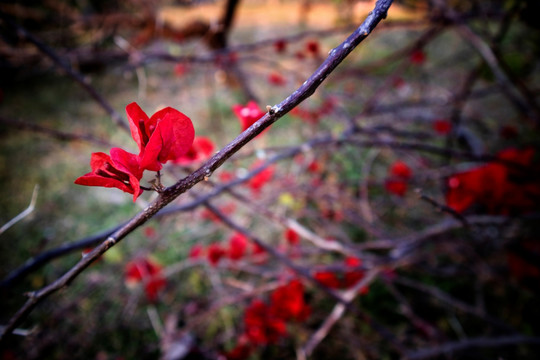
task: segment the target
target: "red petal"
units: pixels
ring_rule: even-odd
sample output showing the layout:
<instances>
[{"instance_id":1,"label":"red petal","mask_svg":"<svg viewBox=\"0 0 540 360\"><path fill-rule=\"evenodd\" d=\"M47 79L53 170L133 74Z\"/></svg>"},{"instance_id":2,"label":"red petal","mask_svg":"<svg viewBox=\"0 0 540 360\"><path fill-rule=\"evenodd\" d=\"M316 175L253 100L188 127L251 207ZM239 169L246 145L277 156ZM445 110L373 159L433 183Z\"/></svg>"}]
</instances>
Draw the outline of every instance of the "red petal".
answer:
<instances>
[{"instance_id":1,"label":"red petal","mask_svg":"<svg viewBox=\"0 0 540 360\"><path fill-rule=\"evenodd\" d=\"M141 152L144 150L145 143L143 140L143 131L146 132L146 125L149 121L149 119L145 112L143 111L137 103L133 102L126 107L126 111L129 123L132 136L135 141L138 145ZM145 124L145 128L141 128L141 124Z\"/></svg>"},{"instance_id":2,"label":"red petal","mask_svg":"<svg viewBox=\"0 0 540 360\"><path fill-rule=\"evenodd\" d=\"M156 171L161 170L161 163L177 159L189 150L193 142L195 134L191 120L181 112L169 107L158 112L152 116L152 119L158 119L156 127L149 139L143 154L141 161L141 168Z\"/></svg>"}]
</instances>

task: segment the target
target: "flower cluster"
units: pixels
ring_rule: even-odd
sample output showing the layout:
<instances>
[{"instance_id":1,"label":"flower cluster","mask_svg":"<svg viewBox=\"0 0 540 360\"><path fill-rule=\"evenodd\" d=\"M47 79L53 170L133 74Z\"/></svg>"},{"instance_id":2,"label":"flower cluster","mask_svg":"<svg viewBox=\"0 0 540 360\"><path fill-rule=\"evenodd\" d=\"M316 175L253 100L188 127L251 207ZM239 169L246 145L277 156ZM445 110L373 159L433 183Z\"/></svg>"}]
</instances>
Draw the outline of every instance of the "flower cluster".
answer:
<instances>
[{"instance_id":1,"label":"flower cluster","mask_svg":"<svg viewBox=\"0 0 540 360\"><path fill-rule=\"evenodd\" d=\"M92 171L75 180L76 185L114 187L133 195L134 202L143 191L140 186L140 181L145 170L156 171L161 170L163 164L169 161L174 161L188 153L194 140L194 129L191 120L181 112L170 107L160 110L150 117L135 103L131 103L126 108L131 134L139 149L139 155L132 154L120 148L112 148L109 155L100 152L92 154L90 163Z\"/></svg>"},{"instance_id":2,"label":"flower cluster","mask_svg":"<svg viewBox=\"0 0 540 360\"><path fill-rule=\"evenodd\" d=\"M540 174L533 164L534 149L530 148L522 150L510 148L500 152L497 156L498 160L465 172L459 173L449 177L447 181L446 204L457 212L461 213L475 206L477 210L491 214L520 214L538 210L540 202Z\"/></svg>"},{"instance_id":3,"label":"flower cluster","mask_svg":"<svg viewBox=\"0 0 540 360\"><path fill-rule=\"evenodd\" d=\"M144 288L147 298L151 302L156 302L159 291L163 289L166 285L166 281L162 273L162 267L158 264L147 258L140 258L129 262L125 268L125 282L128 287L135 285L142 282L144 286Z\"/></svg>"},{"instance_id":4,"label":"flower cluster","mask_svg":"<svg viewBox=\"0 0 540 360\"><path fill-rule=\"evenodd\" d=\"M402 161L396 161L389 169L389 175L385 181L385 187L387 191L396 195L400 196L404 196L407 191L408 187L408 182L412 176L412 172L408 165Z\"/></svg>"},{"instance_id":5,"label":"flower cluster","mask_svg":"<svg viewBox=\"0 0 540 360\"><path fill-rule=\"evenodd\" d=\"M295 279L273 291L270 295L270 302L267 303L259 299L254 300L245 311L244 318L244 333L240 338L244 340L238 344L235 348L225 354L227 359L246 359L257 346L263 346L269 344L274 344L287 335L287 323L305 321L310 314L310 309L304 299L304 286L299 280Z\"/></svg>"},{"instance_id":6,"label":"flower cluster","mask_svg":"<svg viewBox=\"0 0 540 360\"><path fill-rule=\"evenodd\" d=\"M250 243L247 237L240 233L234 233L229 239L227 247L219 243L212 243L205 249L200 245L196 245L191 248L189 255L190 259L197 259L206 256L209 263L213 266L218 265L222 258L227 258L233 262L241 259L250 252L248 248ZM251 246L251 254L257 255L265 251L253 243Z\"/></svg>"},{"instance_id":7,"label":"flower cluster","mask_svg":"<svg viewBox=\"0 0 540 360\"><path fill-rule=\"evenodd\" d=\"M344 262L347 269L343 274L336 274L335 272L327 271L319 271L314 274L314 278L322 284L333 289L347 289L352 287L364 278L364 271L358 268L362 265L361 260L355 257L350 256L345 258ZM365 294L369 291L366 286L359 290L361 294Z\"/></svg>"}]
</instances>

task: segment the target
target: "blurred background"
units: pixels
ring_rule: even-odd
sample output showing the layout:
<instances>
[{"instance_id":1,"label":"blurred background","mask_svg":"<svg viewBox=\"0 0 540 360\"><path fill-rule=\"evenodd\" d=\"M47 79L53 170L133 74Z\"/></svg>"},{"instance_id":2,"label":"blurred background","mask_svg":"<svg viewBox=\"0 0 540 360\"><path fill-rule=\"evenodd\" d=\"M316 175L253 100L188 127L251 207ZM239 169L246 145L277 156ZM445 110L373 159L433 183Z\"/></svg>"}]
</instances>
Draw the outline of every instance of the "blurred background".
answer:
<instances>
[{"instance_id":1,"label":"blurred background","mask_svg":"<svg viewBox=\"0 0 540 360\"><path fill-rule=\"evenodd\" d=\"M108 252L65 289L44 301L0 348L0 359L218 359L330 358L338 354L341 359L447 358L535 359L538 353L540 250L538 222L540 195L538 156L540 38L537 1L501 0L479 1L394 1L386 18L326 80L316 93L244 147L206 181L195 186L170 205L170 210L149 221ZM75 186L74 180L90 171L90 154L119 147L136 154L138 150L128 131L125 106L136 101L149 116L168 105L191 117L197 137L205 137L211 147L194 149L192 159L165 165L161 180L166 187L185 177L244 130L247 120L240 109L252 102L258 117L293 93L359 25L376 5L374 1L333 0L203 1L72 1L3 1L0 10L0 324L5 325L25 300L24 293L52 283L113 230L155 200L157 192L147 191L137 200L117 189ZM249 311L257 300L272 308L282 287L298 279L303 283L297 305L308 310L276 331L275 320L258 315L256 329L267 337L254 337ZM364 278L366 283L352 293L351 307L342 311L327 289L345 292ZM255 237L306 270L302 277L281 261L256 246ZM155 173L145 173L141 185L148 186ZM231 221L247 231L240 238ZM208 194L208 202L196 200Z\"/></svg>"}]
</instances>

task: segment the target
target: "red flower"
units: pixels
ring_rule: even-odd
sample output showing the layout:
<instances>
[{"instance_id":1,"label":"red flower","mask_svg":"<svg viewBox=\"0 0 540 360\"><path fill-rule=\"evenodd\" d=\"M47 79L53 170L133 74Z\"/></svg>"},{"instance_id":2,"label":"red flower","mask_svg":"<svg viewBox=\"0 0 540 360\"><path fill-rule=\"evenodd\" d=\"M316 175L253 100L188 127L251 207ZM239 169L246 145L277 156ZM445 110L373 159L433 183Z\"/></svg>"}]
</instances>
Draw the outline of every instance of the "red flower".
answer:
<instances>
[{"instance_id":1,"label":"red flower","mask_svg":"<svg viewBox=\"0 0 540 360\"><path fill-rule=\"evenodd\" d=\"M318 42L314 40L310 41L309 40L306 44L306 51L311 54L315 56L318 56L320 51L320 47Z\"/></svg>"},{"instance_id":2,"label":"red flower","mask_svg":"<svg viewBox=\"0 0 540 360\"><path fill-rule=\"evenodd\" d=\"M228 171L224 170L219 175L219 180L222 182L227 182L231 181L236 178L235 177L234 174Z\"/></svg>"},{"instance_id":3,"label":"red flower","mask_svg":"<svg viewBox=\"0 0 540 360\"><path fill-rule=\"evenodd\" d=\"M425 53L421 50L417 49L419 50L414 50L410 55L410 62L416 65L420 65L424 63L426 59L426 57Z\"/></svg>"},{"instance_id":4,"label":"red flower","mask_svg":"<svg viewBox=\"0 0 540 360\"><path fill-rule=\"evenodd\" d=\"M277 342L282 337L286 334L286 324L283 319L272 314L268 305L259 300L255 300L246 310L244 317L245 330L248 338L253 344L260 345L272 344Z\"/></svg>"},{"instance_id":5,"label":"red flower","mask_svg":"<svg viewBox=\"0 0 540 360\"><path fill-rule=\"evenodd\" d=\"M253 348L250 344L246 343L239 343L234 348L227 352L223 354L227 360L244 360L248 358L251 354L253 350Z\"/></svg>"},{"instance_id":6,"label":"red flower","mask_svg":"<svg viewBox=\"0 0 540 360\"><path fill-rule=\"evenodd\" d=\"M293 280L286 285L280 287L271 293L271 304L270 306L272 314L286 321L294 320L297 321L304 321L309 316L310 310L304 300L304 288L302 283L298 280Z\"/></svg>"},{"instance_id":7,"label":"red flower","mask_svg":"<svg viewBox=\"0 0 540 360\"><path fill-rule=\"evenodd\" d=\"M437 133L441 135L445 135L447 134L451 131L452 127L452 123L447 120L442 119L438 119L433 122L433 128Z\"/></svg>"},{"instance_id":8,"label":"red flower","mask_svg":"<svg viewBox=\"0 0 540 360\"><path fill-rule=\"evenodd\" d=\"M385 183L385 187L387 191L396 195L400 196L404 196L408 188L408 185L407 181L412 177L412 172L408 165L402 161L396 161L389 169L389 173L390 177L386 179Z\"/></svg>"},{"instance_id":9,"label":"red flower","mask_svg":"<svg viewBox=\"0 0 540 360\"><path fill-rule=\"evenodd\" d=\"M203 161L209 158L212 154L214 150L214 146L213 142L209 139L205 137L195 137L193 141L192 145L188 151L184 154L173 161L178 164L186 165Z\"/></svg>"},{"instance_id":10,"label":"red flower","mask_svg":"<svg viewBox=\"0 0 540 360\"><path fill-rule=\"evenodd\" d=\"M185 64L181 63L179 63L174 66L174 74L179 77L183 76L186 72L187 72L188 68Z\"/></svg>"},{"instance_id":11,"label":"red flower","mask_svg":"<svg viewBox=\"0 0 540 360\"><path fill-rule=\"evenodd\" d=\"M112 148L110 152L111 156L101 152L96 153L92 153L90 164L92 171L82 176L75 180L75 184L90 186L115 187L127 193L133 194L134 202L143 191L140 187L139 181L142 177L142 172L139 167L138 157L119 148Z\"/></svg>"},{"instance_id":12,"label":"red flower","mask_svg":"<svg viewBox=\"0 0 540 360\"><path fill-rule=\"evenodd\" d=\"M273 178L274 172L274 166L271 165L266 167L255 175L249 180L248 185L253 192L259 192L265 184ZM260 162L256 162L251 168L256 169L260 166Z\"/></svg>"},{"instance_id":13,"label":"red flower","mask_svg":"<svg viewBox=\"0 0 540 360\"><path fill-rule=\"evenodd\" d=\"M149 226L145 228L144 229L144 235L149 238L155 238L157 234L157 233L154 227L150 226Z\"/></svg>"},{"instance_id":14,"label":"red flower","mask_svg":"<svg viewBox=\"0 0 540 360\"><path fill-rule=\"evenodd\" d=\"M411 178L412 174L412 172L408 165L402 161L397 161L395 162L394 162L389 171L390 175L397 177L404 178L402 179L407 179Z\"/></svg>"},{"instance_id":15,"label":"red flower","mask_svg":"<svg viewBox=\"0 0 540 360\"><path fill-rule=\"evenodd\" d=\"M244 255L246 251L248 243L248 239L244 235L239 233L235 233L229 240L229 250L228 255L231 260L236 260L241 259Z\"/></svg>"},{"instance_id":16,"label":"red flower","mask_svg":"<svg viewBox=\"0 0 540 360\"><path fill-rule=\"evenodd\" d=\"M364 275L364 271L360 270L353 270L345 272L343 282L343 287L348 288L352 287L358 283L359 281L363 279ZM361 259L354 257L348 256L345 260L345 266L352 268L358 268L362 263ZM369 291L367 287L363 287L360 291L360 293L365 294Z\"/></svg>"},{"instance_id":17,"label":"red flower","mask_svg":"<svg viewBox=\"0 0 540 360\"><path fill-rule=\"evenodd\" d=\"M196 244L190 249L188 257L191 259L197 259L202 256L204 252L204 248L200 245Z\"/></svg>"},{"instance_id":18,"label":"red flower","mask_svg":"<svg viewBox=\"0 0 540 360\"><path fill-rule=\"evenodd\" d=\"M336 275L332 272L326 271L322 271L314 274L314 278L319 282L329 288L337 289L341 286L340 281Z\"/></svg>"},{"instance_id":19,"label":"red flower","mask_svg":"<svg viewBox=\"0 0 540 360\"><path fill-rule=\"evenodd\" d=\"M526 213L537 209L540 199L540 186L538 180L538 175L531 166L534 150L530 148L525 150L509 149L502 151L497 155L499 159L513 162L525 168L529 167L531 171L523 172L498 162L492 162L474 169L451 176L448 180L448 188L446 194L446 204L458 212L463 212L475 204L488 213L495 214Z\"/></svg>"},{"instance_id":20,"label":"red flower","mask_svg":"<svg viewBox=\"0 0 540 360\"><path fill-rule=\"evenodd\" d=\"M280 74L276 72L273 72L269 74L268 78L268 82L273 85L280 86L282 86L286 84L286 79Z\"/></svg>"},{"instance_id":21,"label":"red flower","mask_svg":"<svg viewBox=\"0 0 540 360\"><path fill-rule=\"evenodd\" d=\"M175 160L186 153L190 148L194 139L194 129L191 120L181 112L170 107L168 107L157 112L149 118L135 102L128 105L126 108L132 136L135 141L138 145L140 150L140 167L144 170L158 171L162 168L161 164L171 160Z\"/></svg>"},{"instance_id":22,"label":"red flower","mask_svg":"<svg viewBox=\"0 0 540 360\"><path fill-rule=\"evenodd\" d=\"M233 111L238 118L240 122L242 127L242 131L244 131L263 116L266 115L259 107L255 101L249 101L245 106L237 104L232 107Z\"/></svg>"},{"instance_id":23,"label":"red flower","mask_svg":"<svg viewBox=\"0 0 540 360\"><path fill-rule=\"evenodd\" d=\"M290 245L295 245L299 243L300 237L295 231L289 228L288 228L285 233L285 237L287 241Z\"/></svg>"},{"instance_id":24,"label":"red flower","mask_svg":"<svg viewBox=\"0 0 540 360\"><path fill-rule=\"evenodd\" d=\"M216 266L218 264L222 257L226 256L226 251L219 244L215 243L209 246L207 250L207 254L208 260L212 266Z\"/></svg>"},{"instance_id":25,"label":"red flower","mask_svg":"<svg viewBox=\"0 0 540 360\"><path fill-rule=\"evenodd\" d=\"M394 194L398 196L404 196L407 191L408 187L408 183L402 180L397 180L387 179L385 182L385 187L387 191Z\"/></svg>"},{"instance_id":26,"label":"red flower","mask_svg":"<svg viewBox=\"0 0 540 360\"><path fill-rule=\"evenodd\" d=\"M286 40L282 39L280 39L274 42L274 47L277 53L282 53L286 51L287 44Z\"/></svg>"},{"instance_id":27,"label":"red flower","mask_svg":"<svg viewBox=\"0 0 540 360\"><path fill-rule=\"evenodd\" d=\"M126 284L129 285L143 282L146 295L150 302L154 302L157 300L158 292L166 286L166 281L162 274L162 267L149 259L145 258L141 258L132 261L127 264L125 270L126 271L125 278Z\"/></svg>"}]
</instances>

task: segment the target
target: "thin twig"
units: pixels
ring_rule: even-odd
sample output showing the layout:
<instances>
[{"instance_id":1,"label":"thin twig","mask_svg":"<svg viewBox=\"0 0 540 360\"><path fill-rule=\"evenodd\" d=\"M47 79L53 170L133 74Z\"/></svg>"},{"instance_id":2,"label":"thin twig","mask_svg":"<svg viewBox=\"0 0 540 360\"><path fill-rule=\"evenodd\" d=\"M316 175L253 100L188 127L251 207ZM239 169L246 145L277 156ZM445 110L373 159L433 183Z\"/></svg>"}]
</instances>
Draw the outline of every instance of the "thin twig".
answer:
<instances>
[{"instance_id":1,"label":"thin twig","mask_svg":"<svg viewBox=\"0 0 540 360\"><path fill-rule=\"evenodd\" d=\"M36 202L39 189L39 185L37 183L34 188L30 203L28 207L26 209L16 216L9 221L0 228L0 235L4 232L19 221L21 220L32 213L35 207Z\"/></svg>"}]
</instances>

